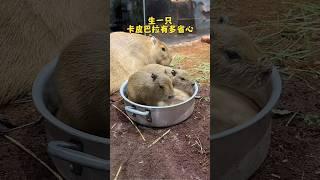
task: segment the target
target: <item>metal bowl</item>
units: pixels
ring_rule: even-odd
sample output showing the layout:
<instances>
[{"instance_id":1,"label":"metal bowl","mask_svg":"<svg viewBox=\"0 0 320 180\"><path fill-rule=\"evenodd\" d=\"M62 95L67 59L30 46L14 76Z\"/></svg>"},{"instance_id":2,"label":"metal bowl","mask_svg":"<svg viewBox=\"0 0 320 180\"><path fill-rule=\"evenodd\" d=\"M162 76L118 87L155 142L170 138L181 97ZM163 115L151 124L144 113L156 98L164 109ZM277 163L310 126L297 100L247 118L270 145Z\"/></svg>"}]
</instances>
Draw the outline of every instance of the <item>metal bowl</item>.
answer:
<instances>
[{"instance_id":1,"label":"metal bowl","mask_svg":"<svg viewBox=\"0 0 320 180\"><path fill-rule=\"evenodd\" d=\"M51 79L52 74L58 60L55 60L44 67L33 84L32 94L34 103L37 109L46 120L46 131L48 144L47 149L50 156L59 172L62 174L65 179L69 180L74 179L85 180L89 179L102 180L108 179L110 171L109 153L110 143L109 139L100 137L83 132L73 128L65 124L54 116L57 109L58 108L54 102L56 98Z\"/></svg>"},{"instance_id":2,"label":"metal bowl","mask_svg":"<svg viewBox=\"0 0 320 180\"><path fill-rule=\"evenodd\" d=\"M127 85L128 81L125 81L122 85L120 89L120 94L124 100L125 110L129 117L134 121L140 124L151 127L166 127L170 126L175 125L187 119L192 113L194 109L195 99L196 94L197 96L198 90L198 85L199 84L195 83L194 88L194 93L189 99L184 102L179 103L174 105L166 106L149 106L138 104L134 102L129 100L126 95L127 89Z\"/></svg>"},{"instance_id":3,"label":"metal bowl","mask_svg":"<svg viewBox=\"0 0 320 180\"><path fill-rule=\"evenodd\" d=\"M210 146L212 147L211 154L211 172L213 179L220 180L228 180L232 179L243 180L248 179L259 167L266 157L267 155L270 144L271 122L272 108L276 105L281 93L281 81L280 76L276 68L273 68L272 74L264 93L268 98L260 112L254 117L243 124L216 134L211 134L210 141Z\"/></svg>"}]
</instances>

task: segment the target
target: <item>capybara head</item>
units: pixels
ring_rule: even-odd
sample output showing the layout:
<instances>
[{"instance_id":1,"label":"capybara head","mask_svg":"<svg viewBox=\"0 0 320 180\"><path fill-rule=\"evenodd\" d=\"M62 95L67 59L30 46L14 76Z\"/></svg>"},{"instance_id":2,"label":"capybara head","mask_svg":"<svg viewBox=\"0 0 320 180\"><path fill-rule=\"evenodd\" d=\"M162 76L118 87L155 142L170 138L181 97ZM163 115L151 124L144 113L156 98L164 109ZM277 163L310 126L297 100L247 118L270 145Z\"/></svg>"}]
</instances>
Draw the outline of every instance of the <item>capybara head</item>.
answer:
<instances>
[{"instance_id":1,"label":"capybara head","mask_svg":"<svg viewBox=\"0 0 320 180\"><path fill-rule=\"evenodd\" d=\"M107 56L106 47L108 34L105 32L90 32L80 35L68 44L63 50L59 57L59 60L53 74L53 82L57 96L58 110L57 117L61 120L73 127L80 130L97 135L104 136L108 136L109 128L109 120L106 114L106 106L108 101L107 84L107 62L106 60Z\"/></svg>"},{"instance_id":2,"label":"capybara head","mask_svg":"<svg viewBox=\"0 0 320 180\"><path fill-rule=\"evenodd\" d=\"M240 61L244 61L247 63L256 64L260 62L263 57L263 53L247 33L239 28L225 24L214 24L212 27L212 32L211 36L213 44L211 46L215 55L214 57L218 58L222 55L227 59L232 62Z\"/></svg>"},{"instance_id":3,"label":"capybara head","mask_svg":"<svg viewBox=\"0 0 320 180\"><path fill-rule=\"evenodd\" d=\"M155 83L154 88L155 92L154 96L156 96L160 99L158 100L163 100L170 99L174 97L174 91L173 84L170 78L166 76L161 74L157 74L151 73L151 77L154 83Z\"/></svg>"},{"instance_id":4,"label":"capybara head","mask_svg":"<svg viewBox=\"0 0 320 180\"><path fill-rule=\"evenodd\" d=\"M189 96L192 96L193 92L193 87L195 82L194 82L190 76L187 71L180 69L175 69L168 67L166 67L164 71L164 73L170 77L172 81L173 87L177 89L181 90L187 93L188 93Z\"/></svg>"},{"instance_id":5,"label":"capybara head","mask_svg":"<svg viewBox=\"0 0 320 180\"><path fill-rule=\"evenodd\" d=\"M167 66L171 63L172 59L172 57L168 48L165 43L152 36L150 38L152 46L151 47L150 54L151 58L155 60L155 63L160 64L166 66Z\"/></svg>"},{"instance_id":6,"label":"capybara head","mask_svg":"<svg viewBox=\"0 0 320 180\"><path fill-rule=\"evenodd\" d=\"M137 71L129 77L127 91L128 97L130 100L140 104L151 105L151 106L156 105L160 101L164 101L170 99L174 97L174 90L171 79L166 75L163 73L155 73L143 71Z\"/></svg>"},{"instance_id":7,"label":"capybara head","mask_svg":"<svg viewBox=\"0 0 320 180\"><path fill-rule=\"evenodd\" d=\"M167 69L166 68L165 73L168 74L170 73L172 80L172 81L174 88L176 88L185 92L189 95L192 96L193 94L193 88L195 83L187 72L187 71L180 69L171 69L171 71L170 72L166 72L169 70Z\"/></svg>"}]
</instances>

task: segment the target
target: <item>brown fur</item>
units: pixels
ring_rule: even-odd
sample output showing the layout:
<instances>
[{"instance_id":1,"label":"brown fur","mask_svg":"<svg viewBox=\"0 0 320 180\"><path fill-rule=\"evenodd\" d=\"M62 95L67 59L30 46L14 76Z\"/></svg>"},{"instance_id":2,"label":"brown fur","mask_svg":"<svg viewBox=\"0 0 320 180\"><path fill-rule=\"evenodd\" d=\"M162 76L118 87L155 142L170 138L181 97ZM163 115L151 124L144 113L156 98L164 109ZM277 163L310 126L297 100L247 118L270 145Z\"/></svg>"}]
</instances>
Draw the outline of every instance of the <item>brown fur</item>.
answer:
<instances>
[{"instance_id":1,"label":"brown fur","mask_svg":"<svg viewBox=\"0 0 320 180\"><path fill-rule=\"evenodd\" d=\"M187 72L187 71L179 69L175 69L176 73L176 74L173 78L172 82L174 87L185 92L190 96L192 96L194 92L193 87L194 86L194 82L191 78Z\"/></svg>"},{"instance_id":2,"label":"brown fur","mask_svg":"<svg viewBox=\"0 0 320 180\"><path fill-rule=\"evenodd\" d=\"M213 79L213 85L210 90L213 92L212 99L212 107L213 111L212 115L214 120L212 123L213 132L217 133L241 124L253 117L265 104L267 102L269 95L265 93L267 91L269 79L271 74L270 67L264 67L243 63L242 62L233 64L227 63L223 63L219 61L214 62Z\"/></svg>"},{"instance_id":3,"label":"brown fur","mask_svg":"<svg viewBox=\"0 0 320 180\"><path fill-rule=\"evenodd\" d=\"M213 120L211 125L214 133L217 133L241 124L255 116L258 111L264 106L268 98L268 94L265 94L271 73L271 65L262 65L260 62L263 56L260 50L252 40L248 34L238 28L224 24L213 24L212 44L211 46L213 54L214 54L212 64L212 85L211 89L212 93L212 107L213 111L212 116Z\"/></svg>"},{"instance_id":4,"label":"brown fur","mask_svg":"<svg viewBox=\"0 0 320 180\"><path fill-rule=\"evenodd\" d=\"M137 34L133 34L122 32L115 32L110 34L110 63L111 61L110 69L110 94L118 91L122 83L129 78L129 76L140 69L146 65L150 64L154 64L169 65L172 59L170 52L166 44L157 39L153 37Z\"/></svg>"},{"instance_id":5,"label":"brown fur","mask_svg":"<svg viewBox=\"0 0 320 180\"><path fill-rule=\"evenodd\" d=\"M0 104L5 104L23 94L30 92L32 83L40 69L47 63L52 60L55 55L65 46L65 44L78 35L86 31L105 30L108 28L107 23L107 1L103 0L46 0L42 1L30 0L2 0L0 8L0 55L1 59L0 72L0 80L1 84L0 91Z\"/></svg>"},{"instance_id":6,"label":"brown fur","mask_svg":"<svg viewBox=\"0 0 320 180\"><path fill-rule=\"evenodd\" d=\"M81 35L70 43L63 51L59 58L59 60L54 73L54 81L60 103L57 118L77 129L90 133L103 136L107 135L109 131L109 125L106 106L108 94L107 89L107 82L106 78L107 74L107 68L106 61L107 57L106 52L108 35L104 32L98 33L89 33Z\"/></svg>"},{"instance_id":7,"label":"brown fur","mask_svg":"<svg viewBox=\"0 0 320 180\"><path fill-rule=\"evenodd\" d=\"M222 18L222 24L212 24L212 42L211 49L213 54L214 54L212 62L213 84L217 87L225 86L234 89L246 95L249 95L260 103L264 102L267 97L263 96L262 92L258 90L267 80L271 73L271 63L266 63L261 61L264 57L259 48L247 33L240 29L226 24L226 20Z\"/></svg>"},{"instance_id":8,"label":"brown fur","mask_svg":"<svg viewBox=\"0 0 320 180\"><path fill-rule=\"evenodd\" d=\"M256 115L259 111L259 107L254 103L244 96L237 92L233 90L228 88L223 88L215 87L211 90L213 91L212 106L212 115L214 120L212 122L212 129L214 133L218 133L225 130L236 126L241 124L245 122Z\"/></svg>"},{"instance_id":9,"label":"brown fur","mask_svg":"<svg viewBox=\"0 0 320 180\"><path fill-rule=\"evenodd\" d=\"M165 100L170 99L174 96L174 90L171 79L167 76L163 74L155 74L143 71L138 71L133 74L130 77L128 81L128 92L127 90L128 98L132 101L141 104L153 106L157 106L158 102L161 101Z\"/></svg>"},{"instance_id":10,"label":"brown fur","mask_svg":"<svg viewBox=\"0 0 320 180\"><path fill-rule=\"evenodd\" d=\"M184 102L190 98L190 96L185 92L181 90L174 88L174 96L173 98L158 102L157 106L167 106L177 104L183 102Z\"/></svg>"},{"instance_id":11,"label":"brown fur","mask_svg":"<svg viewBox=\"0 0 320 180\"><path fill-rule=\"evenodd\" d=\"M181 69L174 69L170 67L157 64L149 64L141 69L141 70L152 73L159 74L163 74L163 73L170 77L170 78L172 81L174 88L181 90L187 93L189 96L193 95L193 88L194 82L186 71Z\"/></svg>"},{"instance_id":12,"label":"brown fur","mask_svg":"<svg viewBox=\"0 0 320 180\"><path fill-rule=\"evenodd\" d=\"M259 60L263 58L263 54L259 47L255 44L249 35L244 31L239 28L225 24L213 24L211 30L213 35L214 36L210 38L212 43L211 46L215 55L219 53L224 56L231 56L230 60L242 60L248 63L256 64Z\"/></svg>"}]
</instances>

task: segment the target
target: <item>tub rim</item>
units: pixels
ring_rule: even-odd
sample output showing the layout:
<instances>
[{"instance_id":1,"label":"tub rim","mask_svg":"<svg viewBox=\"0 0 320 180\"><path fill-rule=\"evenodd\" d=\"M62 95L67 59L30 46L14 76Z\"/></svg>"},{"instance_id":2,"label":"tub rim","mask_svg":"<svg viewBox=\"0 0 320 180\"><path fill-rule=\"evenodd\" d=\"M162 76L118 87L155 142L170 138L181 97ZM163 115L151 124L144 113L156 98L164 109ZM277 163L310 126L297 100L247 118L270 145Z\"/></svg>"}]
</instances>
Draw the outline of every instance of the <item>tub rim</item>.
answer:
<instances>
[{"instance_id":1,"label":"tub rim","mask_svg":"<svg viewBox=\"0 0 320 180\"><path fill-rule=\"evenodd\" d=\"M194 99L196 98L194 97L198 94L199 88L198 83L195 82L194 87L194 92L192 96L185 101L180 103L167 106L149 106L136 103L130 100L125 96L124 92L126 87L127 87L128 81L129 80L127 80L123 82L120 88L120 94L123 99L132 105L143 108L150 109L150 110L155 109L166 109L180 106L181 105L185 104L189 102Z\"/></svg>"},{"instance_id":2,"label":"tub rim","mask_svg":"<svg viewBox=\"0 0 320 180\"><path fill-rule=\"evenodd\" d=\"M58 58L55 58L53 61L45 65L38 74L33 84L32 89L32 96L33 102L36 108L45 119L58 128L72 135L88 141L98 142L99 143L106 144L106 145L110 144L110 140L109 138L105 138L90 134L76 129L62 122L55 117L48 109L45 104L44 99L44 90L45 84L49 79L49 78L53 73L53 71L58 61Z\"/></svg>"},{"instance_id":3,"label":"tub rim","mask_svg":"<svg viewBox=\"0 0 320 180\"><path fill-rule=\"evenodd\" d=\"M216 134L211 134L210 132L210 140L216 140L236 133L251 126L257 122L270 113L270 112L274 106L275 106L279 99L281 94L282 84L279 72L276 67L273 67L272 70L271 79L272 91L267 103L266 104L256 115L249 120L242 124L218 133Z\"/></svg>"}]
</instances>

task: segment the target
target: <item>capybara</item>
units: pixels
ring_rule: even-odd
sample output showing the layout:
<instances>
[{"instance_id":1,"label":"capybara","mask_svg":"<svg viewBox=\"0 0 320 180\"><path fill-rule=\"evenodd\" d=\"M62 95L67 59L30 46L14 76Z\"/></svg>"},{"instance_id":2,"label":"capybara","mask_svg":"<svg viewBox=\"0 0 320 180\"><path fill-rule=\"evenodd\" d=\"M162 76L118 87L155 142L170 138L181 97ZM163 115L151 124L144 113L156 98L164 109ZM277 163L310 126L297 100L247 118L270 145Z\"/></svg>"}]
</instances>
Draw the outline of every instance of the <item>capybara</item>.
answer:
<instances>
[{"instance_id":1,"label":"capybara","mask_svg":"<svg viewBox=\"0 0 320 180\"><path fill-rule=\"evenodd\" d=\"M212 128L214 133L217 133L241 124L253 117L264 106L269 96L265 94L267 86L271 73L271 66L260 64L260 60L263 58L263 54L247 33L238 28L225 24L222 18L220 24L212 24L211 45L213 55L212 66L212 81L211 85L212 99Z\"/></svg>"},{"instance_id":2,"label":"capybara","mask_svg":"<svg viewBox=\"0 0 320 180\"><path fill-rule=\"evenodd\" d=\"M163 74L163 73L170 77L170 78L172 81L174 88L181 90L185 92L190 96L193 95L193 90L194 82L190 76L187 71L180 69L175 69L170 67L157 64L150 64L140 69L143 71L144 71L157 74Z\"/></svg>"},{"instance_id":3,"label":"capybara","mask_svg":"<svg viewBox=\"0 0 320 180\"><path fill-rule=\"evenodd\" d=\"M165 43L152 36L146 36L138 34L121 32L114 32L110 34L110 94L118 91L122 83L126 80L135 72L146 65L151 64L159 64L167 66L171 63L172 58L169 50Z\"/></svg>"},{"instance_id":4,"label":"capybara","mask_svg":"<svg viewBox=\"0 0 320 180\"><path fill-rule=\"evenodd\" d=\"M143 71L138 71L131 75L128 81L127 92L128 98L132 101L136 103L146 105L153 106L157 106L158 102L169 99L172 99L174 96L174 90L171 79L166 75L164 74L156 74Z\"/></svg>"},{"instance_id":5,"label":"capybara","mask_svg":"<svg viewBox=\"0 0 320 180\"><path fill-rule=\"evenodd\" d=\"M53 79L54 85L58 96L59 108L56 116L65 123L77 129L100 136L108 136L109 132L109 123L107 115L108 92L107 91L107 54L106 50L107 46L107 39L109 35L105 32L92 32L90 33L83 34L73 40L63 49L54 72Z\"/></svg>"},{"instance_id":6,"label":"capybara","mask_svg":"<svg viewBox=\"0 0 320 180\"><path fill-rule=\"evenodd\" d=\"M0 72L0 80L1 84L0 91L0 104L5 104L19 97L30 92L33 81L40 70L44 65L53 60L54 56L72 39L82 33L89 31L100 31L108 29L107 19L108 13L108 2L104 0L45 0L41 1L35 0L2 0L0 8L0 55L1 59Z\"/></svg>"},{"instance_id":7,"label":"capybara","mask_svg":"<svg viewBox=\"0 0 320 180\"><path fill-rule=\"evenodd\" d=\"M241 124L253 117L265 104L269 95L265 95L267 84L271 74L271 67L267 66L257 65L245 63L246 61L231 62L223 56L213 62L212 79L213 83L211 84L212 100L212 107L213 111L212 116L212 124L213 132L217 133Z\"/></svg>"}]
</instances>

